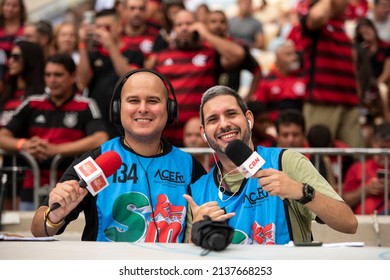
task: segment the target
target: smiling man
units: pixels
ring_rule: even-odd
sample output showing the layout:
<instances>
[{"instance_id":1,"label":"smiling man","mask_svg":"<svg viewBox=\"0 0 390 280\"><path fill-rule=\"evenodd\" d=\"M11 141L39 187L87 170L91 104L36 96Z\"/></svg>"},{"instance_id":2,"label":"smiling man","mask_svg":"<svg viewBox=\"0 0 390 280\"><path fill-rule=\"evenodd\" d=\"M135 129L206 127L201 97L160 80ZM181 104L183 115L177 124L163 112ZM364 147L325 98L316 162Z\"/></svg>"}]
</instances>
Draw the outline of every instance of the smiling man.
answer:
<instances>
[{"instance_id":1,"label":"smiling man","mask_svg":"<svg viewBox=\"0 0 390 280\"><path fill-rule=\"evenodd\" d=\"M218 221L228 219L228 224L236 230L232 242L239 244L285 244L292 240L304 242L312 242L311 225L313 218L324 222L334 229L346 233L355 233L357 228L357 220L349 207L343 201L328 183L317 171L307 158L295 151L276 148L254 147L251 140L251 130L254 119L252 112L248 109L246 104L236 91L224 86L214 86L204 93L200 107L201 127L201 132L208 143L216 152L219 161L213 169L191 186L192 197L185 195L191 209L193 222L200 221L205 214ZM225 150L228 144L235 139L239 139L265 159L265 164L253 177L246 179L241 175L232 161L227 157Z\"/></svg>"}]
</instances>

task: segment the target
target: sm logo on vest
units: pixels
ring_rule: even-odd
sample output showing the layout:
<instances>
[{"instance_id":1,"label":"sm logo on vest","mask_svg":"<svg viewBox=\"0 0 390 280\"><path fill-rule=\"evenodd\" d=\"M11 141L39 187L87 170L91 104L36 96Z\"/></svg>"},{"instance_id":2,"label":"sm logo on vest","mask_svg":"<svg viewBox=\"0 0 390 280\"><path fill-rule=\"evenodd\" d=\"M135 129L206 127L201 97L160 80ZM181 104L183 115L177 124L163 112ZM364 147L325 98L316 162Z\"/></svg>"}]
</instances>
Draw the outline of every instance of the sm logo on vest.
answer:
<instances>
[{"instance_id":1,"label":"sm logo on vest","mask_svg":"<svg viewBox=\"0 0 390 280\"><path fill-rule=\"evenodd\" d=\"M119 242L170 242L175 243L180 242L179 237L184 227L186 210L185 206L179 206L173 205L165 194L159 194L154 212L148 199L143 193L132 192L120 195L114 203L112 214L113 218L117 224L122 226L112 226L105 229L104 233L108 240Z\"/></svg>"},{"instance_id":2,"label":"sm logo on vest","mask_svg":"<svg viewBox=\"0 0 390 280\"><path fill-rule=\"evenodd\" d=\"M241 230L235 229L231 244L250 244L271 245L275 245L275 224L271 223L264 226L264 227L255 221L254 221L251 227L250 237L246 232Z\"/></svg>"}]
</instances>

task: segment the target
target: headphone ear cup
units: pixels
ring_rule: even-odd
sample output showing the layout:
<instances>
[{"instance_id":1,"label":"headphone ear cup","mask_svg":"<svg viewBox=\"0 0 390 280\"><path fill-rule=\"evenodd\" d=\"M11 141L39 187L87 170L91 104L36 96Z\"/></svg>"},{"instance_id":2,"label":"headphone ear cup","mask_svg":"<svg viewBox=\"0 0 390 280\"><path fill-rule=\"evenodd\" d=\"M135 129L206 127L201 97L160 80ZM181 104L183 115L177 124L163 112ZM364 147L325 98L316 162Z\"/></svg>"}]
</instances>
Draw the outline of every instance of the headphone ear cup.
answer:
<instances>
[{"instance_id":1,"label":"headphone ear cup","mask_svg":"<svg viewBox=\"0 0 390 280\"><path fill-rule=\"evenodd\" d=\"M110 115L110 121L115 124L121 125L120 115L120 111L121 103L119 99L115 99L117 100L113 100Z\"/></svg>"},{"instance_id":2,"label":"headphone ear cup","mask_svg":"<svg viewBox=\"0 0 390 280\"><path fill-rule=\"evenodd\" d=\"M169 98L167 102L167 114L168 112L167 124L174 124L175 120L176 122L178 118L178 109L176 101L170 98Z\"/></svg>"}]
</instances>

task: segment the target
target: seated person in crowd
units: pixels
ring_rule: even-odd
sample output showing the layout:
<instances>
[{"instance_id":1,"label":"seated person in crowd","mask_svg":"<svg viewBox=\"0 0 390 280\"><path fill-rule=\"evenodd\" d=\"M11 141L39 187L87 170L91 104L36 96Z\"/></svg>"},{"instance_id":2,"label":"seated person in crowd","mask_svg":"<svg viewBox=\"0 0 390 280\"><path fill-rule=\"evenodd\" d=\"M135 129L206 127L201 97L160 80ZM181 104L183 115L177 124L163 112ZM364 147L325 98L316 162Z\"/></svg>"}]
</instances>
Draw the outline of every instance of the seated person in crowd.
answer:
<instances>
[{"instance_id":1,"label":"seated person in crowd","mask_svg":"<svg viewBox=\"0 0 390 280\"><path fill-rule=\"evenodd\" d=\"M45 83L50 92L42 95L33 95L29 97L17 108L14 116L0 131L0 148L13 152L24 151L30 154L38 161L40 169L41 186L48 185L50 181L50 167L53 157L57 155L70 156L80 155L86 151L99 145L108 139L100 112L94 100L80 96L75 94L76 67L71 56L64 54L59 54L48 58L45 68ZM26 174L21 195L20 210L34 210L33 198L34 194L32 174Z\"/></svg>"},{"instance_id":2,"label":"seated person in crowd","mask_svg":"<svg viewBox=\"0 0 390 280\"><path fill-rule=\"evenodd\" d=\"M386 172L385 165L385 155L377 154L365 161L365 169L363 170L362 162L356 162L348 169L343 188L343 199L351 206L355 214L371 214L375 211L382 213L387 210L390 210L384 208L385 203L385 188L387 188L390 193L389 183L390 177L389 170L387 170L387 185L386 185L384 173ZM386 122L375 127L374 135L372 141L372 148L390 149L390 122ZM365 202L361 201L363 189L365 192ZM361 182L364 174L365 181ZM390 202L389 198L386 198L389 204ZM387 159L390 163L390 158Z\"/></svg>"},{"instance_id":3,"label":"seated person in crowd","mask_svg":"<svg viewBox=\"0 0 390 280\"><path fill-rule=\"evenodd\" d=\"M201 164L191 155L173 146L161 136L166 125L174 122L177 116L177 104L169 95L174 95L168 79L154 71L140 68L127 73L120 78L115 87L111 101L110 119L123 136L109 140L97 148L86 153L71 165L43 203L37 210L33 219L31 230L34 236L44 236L61 234L70 222L77 219L80 213L84 211L86 223L82 237L82 241L152 242L183 242L186 225L187 202L182 196L187 193L188 184L195 182L201 175L206 173ZM119 169L111 176L107 178L109 185L94 196L78 184L79 178L73 167L89 156L94 159L109 151L115 151L121 156L122 163ZM54 203L59 203L60 207L52 211Z\"/></svg>"},{"instance_id":4,"label":"seated person in crowd","mask_svg":"<svg viewBox=\"0 0 390 280\"><path fill-rule=\"evenodd\" d=\"M216 86L209 89L204 93L200 107L201 130L210 145L216 152L220 161L208 174L203 176L191 186L191 195L185 195L192 213L192 223L202 220L205 215L216 221L227 220L228 224L235 229L232 243L243 244L287 244L290 240L308 242L312 240L311 224L313 219L323 222L335 230L346 233L356 233L358 222L351 209L318 172L306 157L292 150L254 146L251 139L251 131L254 120L253 115L237 92L225 86ZM229 143L237 139L241 140L264 159L265 163L259 171L252 177L247 179L238 171L236 165L226 156L226 148ZM191 225L189 221L187 237L190 241Z\"/></svg>"},{"instance_id":5,"label":"seated person in crowd","mask_svg":"<svg viewBox=\"0 0 390 280\"><path fill-rule=\"evenodd\" d=\"M293 109L288 109L281 112L275 122L275 126L277 134L276 138L278 147L287 148L296 148L309 147L306 137L306 129L305 120L303 115L300 111Z\"/></svg>"}]
</instances>

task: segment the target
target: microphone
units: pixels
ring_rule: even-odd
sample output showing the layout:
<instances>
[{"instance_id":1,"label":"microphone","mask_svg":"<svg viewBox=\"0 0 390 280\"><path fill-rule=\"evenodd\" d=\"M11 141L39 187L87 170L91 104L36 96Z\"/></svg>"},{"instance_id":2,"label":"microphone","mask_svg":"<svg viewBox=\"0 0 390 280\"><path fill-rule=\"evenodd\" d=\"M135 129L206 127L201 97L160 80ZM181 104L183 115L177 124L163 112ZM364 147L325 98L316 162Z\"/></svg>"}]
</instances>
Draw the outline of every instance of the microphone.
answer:
<instances>
[{"instance_id":1,"label":"microphone","mask_svg":"<svg viewBox=\"0 0 390 280\"><path fill-rule=\"evenodd\" d=\"M256 151L252 151L249 146L240 140L236 139L228 144L225 151L228 158L234 163L241 174L246 178L253 176L265 163L265 161Z\"/></svg>"},{"instance_id":2,"label":"microphone","mask_svg":"<svg viewBox=\"0 0 390 280\"><path fill-rule=\"evenodd\" d=\"M89 192L95 195L108 185L106 178L112 175L119 169L122 164L122 160L118 153L112 150L99 155L94 161L90 156L75 166L74 167L78 175L82 177L79 181L79 185L83 188L87 188ZM51 206L51 212L62 206L56 202ZM92 177L88 175L96 175ZM90 174L86 173L90 171Z\"/></svg>"},{"instance_id":3,"label":"microphone","mask_svg":"<svg viewBox=\"0 0 390 280\"><path fill-rule=\"evenodd\" d=\"M265 161L256 151L252 151L245 143L238 139L235 139L228 144L225 151L228 158L234 163L241 174L246 178L253 176L265 163ZM285 199L279 196L280 199L286 201Z\"/></svg>"}]
</instances>

